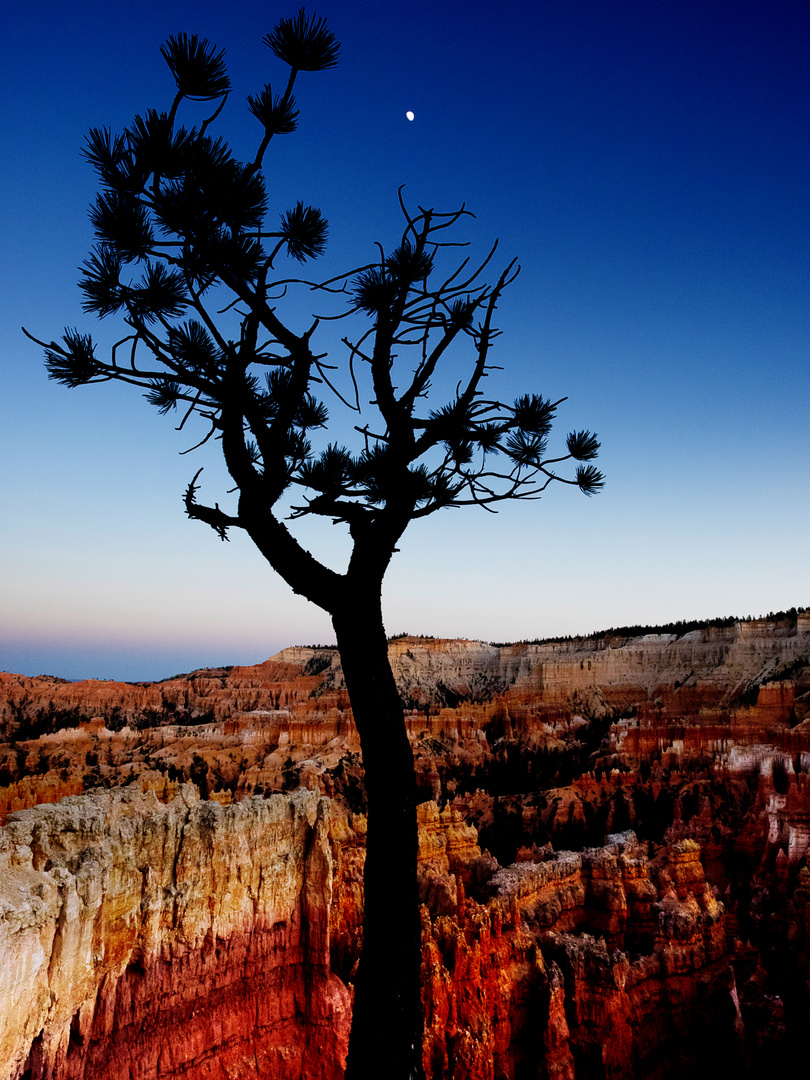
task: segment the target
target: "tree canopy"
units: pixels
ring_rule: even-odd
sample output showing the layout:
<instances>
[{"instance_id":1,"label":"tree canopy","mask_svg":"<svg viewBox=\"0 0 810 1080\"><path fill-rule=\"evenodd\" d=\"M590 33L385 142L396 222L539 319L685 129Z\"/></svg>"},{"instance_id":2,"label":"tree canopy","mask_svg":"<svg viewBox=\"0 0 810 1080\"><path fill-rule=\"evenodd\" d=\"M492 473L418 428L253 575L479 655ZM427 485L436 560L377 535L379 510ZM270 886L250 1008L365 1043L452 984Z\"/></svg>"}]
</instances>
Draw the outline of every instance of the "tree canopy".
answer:
<instances>
[{"instance_id":1,"label":"tree canopy","mask_svg":"<svg viewBox=\"0 0 810 1080\"><path fill-rule=\"evenodd\" d=\"M292 495L292 517L316 515L347 524L355 541L391 549L409 521L446 508L537 497L553 481L576 485L588 495L602 488L603 476L592 464L600 445L590 431L572 431L558 454L548 452L551 426L560 403L530 392L508 403L486 393L498 302L520 268L512 260L490 284L484 279L497 245L478 263L449 257L463 245L454 237L469 211L409 210L399 192L404 225L397 244L366 264L324 282L291 277L287 266L314 261L326 248L328 225L320 209L299 202L271 223L263 164L271 139L294 132L300 116L292 90L299 72L325 70L337 64L339 46L323 20L303 12L282 21L263 41L290 68L285 88L277 95L269 82L246 102L262 129L252 161L238 161L226 141L213 133L231 91L223 51L194 35L173 36L160 48L177 87L168 111L148 110L120 133L92 128L83 153L98 175L100 190L90 212L96 243L80 271L84 310L103 319L119 315L128 329L108 358L101 358L90 335L73 328L45 348L49 376L70 387L115 380L139 386L162 414L181 410L180 427L195 413L209 425L202 441L218 438L240 496L236 514L198 502L198 472L185 493L186 511L225 537L232 526L254 533L258 509L266 522L287 492ZM277 308L293 288L340 296L344 315L363 314L368 325L343 338L346 353L335 363L316 351L318 317L304 333L294 333ZM335 442L315 450L312 435L327 426L334 406L357 414L358 447ZM443 364L451 364L457 387L447 399L435 401L432 379ZM214 104L196 126L182 126L177 116L184 101ZM238 336L229 337L220 317L224 308L238 314ZM332 610L328 586L309 598ZM559 470L568 459L578 463L572 477ZM335 377L338 364L348 371L348 383Z\"/></svg>"}]
</instances>

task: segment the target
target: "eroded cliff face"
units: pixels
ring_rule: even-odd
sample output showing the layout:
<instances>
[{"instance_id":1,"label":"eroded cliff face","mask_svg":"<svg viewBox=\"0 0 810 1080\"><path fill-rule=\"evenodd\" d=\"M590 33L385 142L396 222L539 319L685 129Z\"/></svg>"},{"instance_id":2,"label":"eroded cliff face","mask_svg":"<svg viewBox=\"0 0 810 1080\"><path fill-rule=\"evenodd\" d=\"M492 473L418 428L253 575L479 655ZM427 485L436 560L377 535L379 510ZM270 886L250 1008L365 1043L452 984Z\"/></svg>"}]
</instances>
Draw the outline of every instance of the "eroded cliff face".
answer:
<instances>
[{"instance_id":1,"label":"eroded cliff face","mask_svg":"<svg viewBox=\"0 0 810 1080\"><path fill-rule=\"evenodd\" d=\"M686 1067L704 1069L709 1059L742 1062L742 1032L735 1005L733 975L726 952L724 909L705 879L696 843L672 845L652 862L632 831L608 838L607 846L579 853L546 851L546 857L499 868L488 855L457 864L458 902L452 911L424 913L425 1070L429 1076L484 1078L540 1074L558 1077L643 1077L662 1072L671 1076ZM713 1050L707 1054L704 1039L711 1029Z\"/></svg>"},{"instance_id":2,"label":"eroded cliff face","mask_svg":"<svg viewBox=\"0 0 810 1080\"><path fill-rule=\"evenodd\" d=\"M520 1080L526 1072L557 1077L664 1077L713 1067L694 1055L701 1044L756 1076L800 1043L810 1013L810 618L801 614L795 624L747 624L684 636L507 646L403 637L390 643L414 752L421 798L419 877L423 910L425 1063L430 1078ZM107 1060L114 1076L154 1077L289 1076L315 1057L312 1078L339 1076L362 925L365 804L360 750L335 651L296 648L252 668L217 669L150 685L81 684L0 674L0 709L7 741L0 745L0 814L10 814L0 847L4 903L14 959L1 973L27 971L28 1005L14 1005L8 1076L95 1077ZM297 901L277 899L270 881L279 866L292 870ZM77 945L67 930L78 911L92 920ZM2 991L4 1003L24 1001L15 975ZM81 974L59 981L79 954ZM266 824L269 805L287 824ZM328 895L327 913L315 903L313 891ZM67 995L67 982L83 988L80 1001ZM318 1052L326 1025L333 1049ZM310 798L314 814L289 808ZM170 1029L173 1049L155 1050ZM307 861L318 850L320 871Z\"/></svg>"},{"instance_id":3,"label":"eroded cliff face","mask_svg":"<svg viewBox=\"0 0 810 1080\"><path fill-rule=\"evenodd\" d=\"M329 969L329 928L333 859L328 838L328 802L305 790L286 796L250 799L226 808L200 800L188 784L169 805L135 789L100 791L12 815L0 833L0 1071L3 1079L126 1077L170 1078L342 1076L351 1003L345 986Z\"/></svg>"},{"instance_id":4,"label":"eroded cliff face","mask_svg":"<svg viewBox=\"0 0 810 1080\"><path fill-rule=\"evenodd\" d=\"M407 708L406 722L417 752L424 797L445 798L465 789L493 791L492 770L508 771L502 758L540 751L571 758L555 777L537 761L532 787L556 787L597 767L639 770L646 762L687 763L709 755L715 760L757 746L774 746L788 756L810 750L802 723L810 709L810 616L801 614L793 625L753 623L683 635L497 647L478 642L404 638L390 642L391 661ZM0 744L0 814L98 786L126 782L134 775L163 799L174 797L179 782L192 780L204 796L226 802L303 784L347 799L352 809L362 809L360 794L352 805L351 783L360 787L359 745L335 649L290 648L261 665L202 671L155 684L69 683L50 677L29 678L0 673L0 716L6 740ZM610 738L609 755L599 744Z\"/></svg>"},{"instance_id":5,"label":"eroded cliff face","mask_svg":"<svg viewBox=\"0 0 810 1080\"><path fill-rule=\"evenodd\" d=\"M797 675L806 693L810 663L810 614L800 613L794 623L770 623L766 620L676 635L649 635L633 638L575 639L557 643L496 646L474 641L402 637L389 642L389 657L404 701L412 706L414 729L421 714L432 735L442 733L441 709L463 703L488 703L501 694L553 713L553 707L579 703L644 708L656 716L742 711L756 701L759 688L784 680L783 695ZM93 680L72 683L49 676L27 677L0 672L0 719L7 734L25 738L101 716L115 730L128 723L131 728L233 721L222 733L252 726L298 736L300 722L324 730L310 732L315 743L352 732L339 656L335 648L287 648L260 665L202 670L156 683L132 684ZM777 714L788 702L769 699L766 691L758 711ZM802 717L809 708L806 700L797 706Z\"/></svg>"},{"instance_id":6,"label":"eroded cliff face","mask_svg":"<svg viewBox=\"0 0 810 1080\"><path fill-rule=\"evenodd\" d=\"M122 1078L340 1078L351 1016L350 981L359 950L365 822L306 790L226 807L200 800L188 785L167 805L131 786L15 813L0 832L0 1075L5 1079ZM580 853L547 851L537 860L500 868L457 812L428 803L419 808L426 1075L433 1080L517 1080L526 1069L554 1077L648 1075L648 1058L666 1046L673 1066L695 1059L706 1024L712 1025L714 1044L739 1053L722 909L705 881L697 845L686 840L653 864L632 832L611 838L606 847Z\"/></svg>"}]
</instances>

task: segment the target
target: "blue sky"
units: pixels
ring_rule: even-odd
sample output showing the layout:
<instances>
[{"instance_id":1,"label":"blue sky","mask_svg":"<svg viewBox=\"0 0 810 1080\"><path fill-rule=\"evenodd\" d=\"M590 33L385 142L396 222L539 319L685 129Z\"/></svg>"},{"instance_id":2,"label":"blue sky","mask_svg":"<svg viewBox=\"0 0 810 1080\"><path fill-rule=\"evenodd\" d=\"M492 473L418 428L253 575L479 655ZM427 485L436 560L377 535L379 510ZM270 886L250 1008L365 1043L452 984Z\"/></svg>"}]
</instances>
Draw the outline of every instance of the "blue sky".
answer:
<instances>
[{"instance_id":1,"label":"blue sky","mask_svg":"<svg viewBox=\"0 0 810 1080\"><path fill-rule=\"evenodd\" d=\"M465 237L480 252L497 236L503 263L517 255L523 271L501 303L497 390L507 400L526 390L569 399L559 412L558 437L575 427L598 431L608 486L593 500L567 488L499 512L454 511L412 527L390 572L385 593L387 630L499 640L589 632L606 626L769 611L810 601L809 246L810 7L795 0L537 0L533 3L406 2L395 5L337 0L316 5L344 45L338 69L299 78L300 131L274 145L268 160L270 202L280 213L300 199L320 207L331 223L323 274L361 264L399 237L398 186L410 203L451 210L463 201L476 215ZM174 87L158 48L170 33L197 32L225 49L234 88L220 127L248 156L259 132L243 98L286 72L260 40L290 8L247 2L31 2L6 15L0 69L4 107L0 123L5 159L0 188L4 256L0 265L0 669L78 677L153 679L202 665L259 662L286 644L332 640L328 616L291 593L239 535L227 544L183 514L181 492L200 464L205 464L203 496L220 499L224 478L213 457L179 456L189 441L127 386L66 390L46 379L40 351L21 335L20 325L48 340L70 325L97 331L81 310L76 271L93 241L86 210L95 192L93 173L79 152L89 126L124 127L139 110L168 107ZM348 547L326 524L304 536L314 551L338 567ZM287 317L303 326L311 311L292 300ZM112 342L116 327L101 324L99 341ZM325 348L338 345L325 327Z\"/></svg>"}]
</instances>

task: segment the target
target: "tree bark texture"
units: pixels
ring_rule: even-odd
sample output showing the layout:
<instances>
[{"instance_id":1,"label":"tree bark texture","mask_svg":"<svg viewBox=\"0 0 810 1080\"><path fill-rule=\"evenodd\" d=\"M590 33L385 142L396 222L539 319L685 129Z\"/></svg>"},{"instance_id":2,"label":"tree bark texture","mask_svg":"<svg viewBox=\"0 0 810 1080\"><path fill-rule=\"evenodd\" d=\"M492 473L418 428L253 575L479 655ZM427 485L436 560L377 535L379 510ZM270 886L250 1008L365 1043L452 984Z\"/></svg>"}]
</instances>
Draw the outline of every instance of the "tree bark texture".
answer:
<instances>
[{"instance_id":1,"label":"tree bark texture","mask_svg":"<svg viewBox=\"0 0 810 1080\"><path fill-rule=\"evenodd\" d=\"M407 737L402 706L389 661L379 588L353 598L347 610L332 616L345 679L361 742L368 804L368 827L364 880L365 900L362 949L356 981L346 1080L422 1080L422 1015L420 982L421 938L416 870L418 847L415 774L412 751Z\"/></svg>"}]
</instances>

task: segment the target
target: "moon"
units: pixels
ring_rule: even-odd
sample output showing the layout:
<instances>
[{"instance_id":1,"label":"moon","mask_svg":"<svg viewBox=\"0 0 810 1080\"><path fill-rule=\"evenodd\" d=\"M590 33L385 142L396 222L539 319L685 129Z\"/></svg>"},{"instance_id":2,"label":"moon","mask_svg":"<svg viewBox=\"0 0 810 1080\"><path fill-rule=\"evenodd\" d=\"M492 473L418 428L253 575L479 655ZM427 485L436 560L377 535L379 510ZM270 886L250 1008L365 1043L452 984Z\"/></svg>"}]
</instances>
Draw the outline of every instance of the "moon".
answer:
<instances>
[{"instance_id":1,"label":"moon","mask_svg":"<svg viewBox=\"0 0 810 1080\"><path fill-rule=\"evenodd\" d=\"M415 115L412 110L411 112L410 110L406 112L406 117L409 121L413 121L415 117Z\"/></svg>"}]
</instances>

